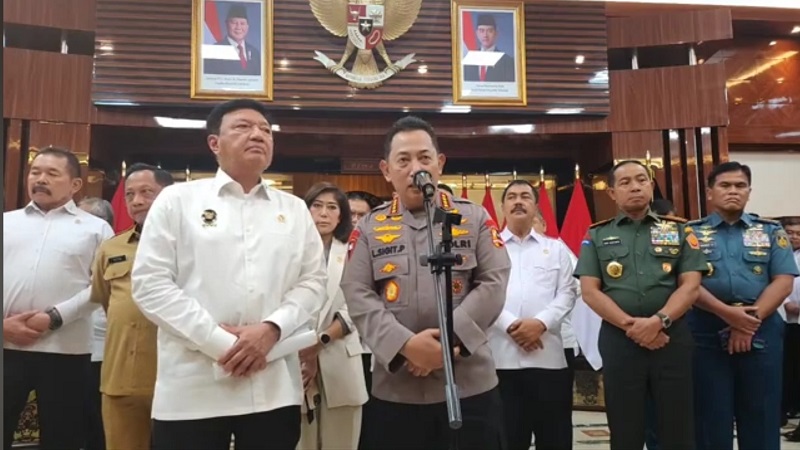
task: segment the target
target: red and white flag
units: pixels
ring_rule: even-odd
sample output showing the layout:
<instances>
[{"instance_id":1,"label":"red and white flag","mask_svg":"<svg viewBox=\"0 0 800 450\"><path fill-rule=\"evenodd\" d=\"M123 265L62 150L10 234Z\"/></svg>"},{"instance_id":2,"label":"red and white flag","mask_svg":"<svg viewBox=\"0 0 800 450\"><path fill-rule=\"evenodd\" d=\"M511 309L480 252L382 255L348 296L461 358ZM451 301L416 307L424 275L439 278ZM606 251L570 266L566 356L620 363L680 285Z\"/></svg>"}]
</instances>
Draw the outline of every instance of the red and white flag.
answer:
<instances>
[{"instance_id":1,"label":"red and white flag","mask_svg":"<svg viewBox=\"0 0 800 450\"><path fill-rule=\"evenodd\" d=\"M129 216L125 198L125 180L123 177L119 183L111 202L114 215L114 224L113 228L115 233L120 233L131 228L134 224L133 219Z\"/></svg>"},{"instance_id":2,"label":"red and white flag","mask_svg":"<svg viewBox=\"0 0 800 450\"><path fill-rule=\"evenodd\" d=\"M573 192L564 221L561 233L561 237L564 242L577 257L580 253L581 244L592 222L591 216L582 184L580 180L575 180Z\"/></svg>"},{"instance_id":3,"label":"red and white flag","mask_svg":"<svg viewBox=\"0 0 800 450\"><path fill-rule=\"evenodd\" d=\"M539 185L539 204L538 206L546 226L545 235L558 240L559 234L558 227L556 219L544 181L541 181Z\"/></svg>"}]
</instances>

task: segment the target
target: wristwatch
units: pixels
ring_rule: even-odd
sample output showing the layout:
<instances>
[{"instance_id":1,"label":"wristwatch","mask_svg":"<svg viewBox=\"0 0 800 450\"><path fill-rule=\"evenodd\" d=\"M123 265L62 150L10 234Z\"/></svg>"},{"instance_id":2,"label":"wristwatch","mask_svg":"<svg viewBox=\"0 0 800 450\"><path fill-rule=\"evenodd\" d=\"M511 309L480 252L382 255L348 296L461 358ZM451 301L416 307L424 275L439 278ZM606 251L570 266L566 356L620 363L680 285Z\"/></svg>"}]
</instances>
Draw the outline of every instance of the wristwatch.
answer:
<instances>
[{"instance_id":1,"label":"wristwatch","mask_svg":"<svg viewBox=\"0 0 800 450\"><path fill-rule=\"evenodd\" d=\"M662 324L662 328L666 330L667 329L672 325L672 321L670 317L660 312L658 312L654 315L657 317L661 320Z\"/></svg>"},{"instance_id":2,"label":"wristwatch","mask_svg":"<svg viewBox=\"0 0 800 450\"><path fill-rule=\"evenodd\" d=\"M51 307L44 311L49 317L51 321L49 328L49 330L54 331L59 329L63 324L63 319L58 311L55 307Z\"/></svg>"},{"instance_id":3,"label":"wristwatch","mask_svg":"<svg viewBox=\"0 0 800 450\"><path fill-rule=\"evenodd\" d=\"M332 340L329 334L328 334L324 332L319 335L319 340L323 347L327 346L331 341Z\"/></svg>"}]
</instances>

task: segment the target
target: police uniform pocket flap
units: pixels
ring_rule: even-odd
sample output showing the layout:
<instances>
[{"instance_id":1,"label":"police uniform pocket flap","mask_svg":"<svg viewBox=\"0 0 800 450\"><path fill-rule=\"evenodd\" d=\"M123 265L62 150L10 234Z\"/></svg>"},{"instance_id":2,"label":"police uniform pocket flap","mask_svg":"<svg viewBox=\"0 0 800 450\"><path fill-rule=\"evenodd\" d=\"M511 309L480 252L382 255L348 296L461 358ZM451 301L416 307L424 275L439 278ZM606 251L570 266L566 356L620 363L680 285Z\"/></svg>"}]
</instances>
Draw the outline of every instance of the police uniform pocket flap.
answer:
<instances>
[{"instance_id":1,"label":"police uniform pocket flap","mask_svg":"<svg viewBox=\"0 0 800 450\"><path fill-rule=\"evenodd\" d=\"M620 244L614 245L601 245L597 247L598 258L603 261L612 260L618 259L626 257L629 253L628 247Z\"/></svg>"},{"instance_id":2,"label":"police uniform pocket flap","mask_svg":"<svg viewBox=\"0 0 800 450\"><path fill-rule=\"evenodd\" d=\"M407 276L409 273L408 257L404 255L396 258L382 258L379 260L373 260L373 277L376 282L387 279L403 276Z\"/></svg>"},{"instance_id":3,"label":"police uniform pocket flap","mask_svg":"<svg viewBox=\"0 0 800 450\"><path fill-rule=\"evenodd\" d=\"M124 277L130 273L132 266L132 262L128 261L122 261L124 262L114 263L109 265L105 270L103 275L103 279L107 281Z\"/></svg>"}]
</instances>

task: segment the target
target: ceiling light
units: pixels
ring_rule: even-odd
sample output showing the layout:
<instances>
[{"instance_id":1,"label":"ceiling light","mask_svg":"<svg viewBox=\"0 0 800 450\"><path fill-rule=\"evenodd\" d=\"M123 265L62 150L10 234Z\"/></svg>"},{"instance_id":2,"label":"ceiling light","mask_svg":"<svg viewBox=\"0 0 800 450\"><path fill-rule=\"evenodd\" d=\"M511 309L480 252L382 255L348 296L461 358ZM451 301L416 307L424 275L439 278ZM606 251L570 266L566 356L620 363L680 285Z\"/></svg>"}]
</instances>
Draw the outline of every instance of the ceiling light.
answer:
<instances>
[{"instance_id":1,"label":"ceiling light","mask_svg":"<svg viewBox=\"0 0 800 450\"><path fill-rule=\"evenodd\" d=\"M417 70L419 74L426 74L428 71L428 66L426 65L420 65Z\"/></svg>"},{"instance_id":2,"label":"ceiling light","mask_svg":"<svg viewBox=\"0 0 800 450\"><path fill-rule=\"evenodd\" d=\"M206 121L204 120L163 117L156 116L154 119L159 126L169 128L192 129L201 129L206 127Z\"/></svg>"},{"instance_id":3,"label":"ceiling light","mask_svg":"<svg viewBox=\"0 0 800 450\"><path fill-rule=\"evenodd\" d=\"M768 44L771 46L775 46L777 43L777 41L772 41Z\"/></svg>"},{"instance_id":4,"label":"ceiling light","mask_svg":"<svg viewBox=\"0 0 800 450\"><path fill-rule=\"evenodd\" d=\"M551 108L546 111L546 114L578 114L584 111L584 108Z\"/></svg>"},{"instance_id":5,"label":"ceiling light","mask_svg":"<svg viewBox=\"0 0 800 450\"><path fill-rule=\"evenodd\" d=\"M535 125L531 124L516 124L512 125L497 125L489 126L489 132L492 134L527 134L532 133L535 129Z\"/></svg>"},{"instance_id":6,"label":"ceiling light","mask_svg":"<svg viewBox=\"0 0 800 450\"><path fill-rule=\"evenodd\" d=\"M444 105L440 110L440 112L445 113L467 113L471 112L471 106L467 105Z\"/></svg>"},{"instance_id":7,"label":"ceiling light","mask_svg":"<svg viewBox=\"0 0 800 450\"><path fill-rule=\"evenodd\" d=\"M280 65L283 67L287 67L289 64L289 60L285 58L284 58L280 61Z\"/></svg>"},{"instance_id":8,"label":"ceiling light","mask_svg":"<svg viewBox=\"0 0 800 450\"><path fill-rule=\"evenodd\" d=\"M279 124L272 124L271 126L271 130L275 132L280 132L281 130L281 128Z\"/></svg>"},{"instance_id":9,"label":"ceiling light","mask_svg":"<svg viewBox=\"0 0 800 450\"><path fill-rule=\"evenodd\" d=\"M583 64L585 60L585 56L583 55L577 55L575 58L575 63L578 64Z\"/></svg>"},{"instance_id":10,"label":"ceiling light","mask_svg":"<svg viewBox=\"0 0 800 450\"><path fill-rule=\"evenodd\" d=\"M796 34L800 33L800 25L797 25L793 27L790 33L792 34Z\"/></svg>"}]
</instances>

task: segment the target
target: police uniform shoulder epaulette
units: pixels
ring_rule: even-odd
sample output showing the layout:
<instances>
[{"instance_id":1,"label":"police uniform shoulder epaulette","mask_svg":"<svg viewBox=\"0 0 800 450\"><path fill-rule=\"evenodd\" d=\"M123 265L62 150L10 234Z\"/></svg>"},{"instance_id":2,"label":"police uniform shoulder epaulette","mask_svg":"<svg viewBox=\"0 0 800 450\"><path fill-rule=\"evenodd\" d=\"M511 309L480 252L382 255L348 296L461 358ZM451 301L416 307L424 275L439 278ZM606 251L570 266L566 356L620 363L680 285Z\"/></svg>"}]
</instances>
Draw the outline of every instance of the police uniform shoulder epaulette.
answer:
<instances>
[{"instance_id":1,"label":"police uniform shoulder epaulette","mask_svg":"<svg viewBox=\"0 0 800 450\"><path fill-rule=\"evenodd\" d=\"M609 218L609 219L602 220L594 223L590 225L590 229L593 228L595 228L606 224L612 222L610 221L614 220L613 218Z\"/></svg>"},{"instance_id":2,"label":"police uniform shoulder epaulette","mask_svg":"<svg viewBox=\"0 0 800 450\"><path fill-rule=\"evenodd\" d=\"M679 217L680 216L666 215L659 215L659 219L660 218L664 220L668 220L680 223L686 223L689 221L685 218Z\"/></svg>"},{"instance_id":3,"label":"police uniform shoulder epaulette","mask_svg":"<svg viewBox=\"0 0 800 450\"><path fill-rule=\"evenodd\" d=\"M391 202L385 202L381 204L373 208L372 208L371 212L377 212L382 210L387 209L391 206Z\"/></svg>"}]
</instances>

